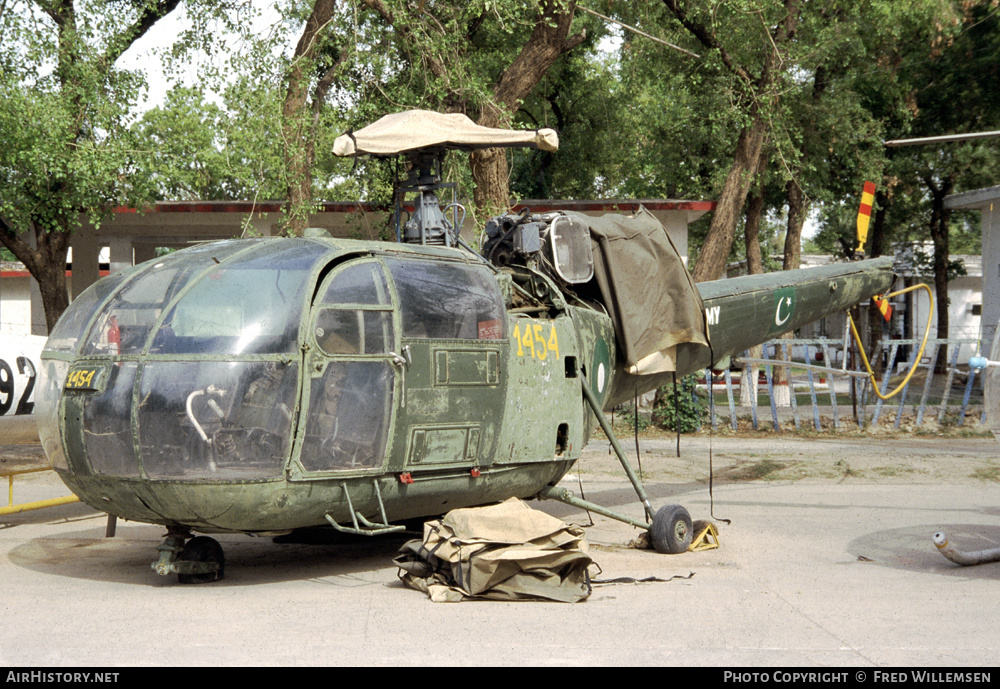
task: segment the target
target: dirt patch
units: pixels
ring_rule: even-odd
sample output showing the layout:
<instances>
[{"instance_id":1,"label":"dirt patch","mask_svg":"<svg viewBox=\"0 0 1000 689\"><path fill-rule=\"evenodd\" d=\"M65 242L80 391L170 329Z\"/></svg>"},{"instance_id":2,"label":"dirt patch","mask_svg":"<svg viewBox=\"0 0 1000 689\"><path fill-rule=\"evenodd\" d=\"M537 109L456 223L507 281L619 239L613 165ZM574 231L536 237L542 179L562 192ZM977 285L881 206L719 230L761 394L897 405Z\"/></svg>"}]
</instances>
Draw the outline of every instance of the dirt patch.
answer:
<instances>
[{"instance_id":1,"label":"dirt patch","mask_svg":"<svg viewBox=\"0 0 1000 689\"><path fill-rule=\"evenodd\" d=\"M708 483L710 473L715 482L780 481L903 483L1000 483L1000 444L991 437L889 435L879 436L844 437L839 434L818 434L811 436L757 432L743 435L701 433L682 436L679 457L675 437L653 433L640 435L638 456L632 439L628 438L626 454L631 464L647 478L672 482ZM579 473L604 476L623 473L617 458L608 452L608 441L596 437L585 449L578 466Z\"/></svg>"},{"instance_id":2,"label":"dirt patch","mask_svg":"<svg viewBox=\"0 0 1000 689\"><path fill-rule=\"evenodd\" d=\"M801 464L796 462L784 462L764 459L755 461L740 461L736 464L716 471L713 475L715 479L724 482L738 482L760 480L765 480L769 478L775 478L777 474L791 466Z\"/></svg>"},{"instance_id":3,"label":"dirt patch","mask_svg":"<svg viewBox=\"0 0 1000 689\"><path fill-rule=\"evenodd\" d=\"M49 464L40 445L33 444L25 445L0 445L0 475L31 469L48 468Z\"/></svg>"}]
</instances>

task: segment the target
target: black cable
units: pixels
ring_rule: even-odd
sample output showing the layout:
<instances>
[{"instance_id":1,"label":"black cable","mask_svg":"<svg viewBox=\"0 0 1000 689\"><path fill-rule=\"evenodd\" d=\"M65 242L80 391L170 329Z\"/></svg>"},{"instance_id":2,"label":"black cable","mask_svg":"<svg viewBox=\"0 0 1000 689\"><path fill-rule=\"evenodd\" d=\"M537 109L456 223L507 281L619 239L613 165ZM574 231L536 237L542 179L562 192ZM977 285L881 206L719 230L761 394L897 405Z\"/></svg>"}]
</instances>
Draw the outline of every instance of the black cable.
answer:
<instances>
[{"instance_id":1,"label":"black cable","mask_svg":"<svg viewBox=\"0 0 1000 689\"><path fill-rule=\"evenodd\" d=\"M710 516L715 520L730 525L732 520L717 518L714 514L714 496L713 491L714 477L713 454L714 424L710 431L709 460L710 466L709 483L710 505ZM708 369L709 393L710 419L714 419L714 394L712 382L712 374L711 369Z\"/></svg>"},{"instance_id":2,"label":"black cable","mask_svg":"<svg viewBox=\"0 0 1000 689\"><path fill-rule=\"evenodd\" d=\"M676 436L676 456L681 457L680 446L680 440L681 436L680 425L678 417L679 413L678 394L677 388L676 371L672 371L673 393L674 417Z\"/></svg>"},{"instance_id":3,"label":"black cable","mask_svg":"<svg viewBox=\"0 0 1000 689\"><path fill-rule=\"evenodd\" d=\"M638 386L636 382L634 397L634 440L638 466L639 470L639 479L642 480L642 475L641 456L638 437L639 431L638 393Z\"/></svg>"}]
</instances>

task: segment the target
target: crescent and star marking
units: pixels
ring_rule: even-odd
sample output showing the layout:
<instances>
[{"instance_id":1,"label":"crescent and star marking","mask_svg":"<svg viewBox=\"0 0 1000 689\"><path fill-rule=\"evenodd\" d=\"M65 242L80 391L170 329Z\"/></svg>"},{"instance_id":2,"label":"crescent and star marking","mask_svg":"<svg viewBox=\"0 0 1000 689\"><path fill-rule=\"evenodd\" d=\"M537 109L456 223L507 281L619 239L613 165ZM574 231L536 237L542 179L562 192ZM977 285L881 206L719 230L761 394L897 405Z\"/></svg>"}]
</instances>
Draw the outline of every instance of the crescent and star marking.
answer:
<instances>
[{"instance_id":1,"label":"crescent and star marking","mask_svg":"<svg viewBox=\"0 0 1000 689\"><path fill-rule=\"evenodd\" d=\"M792 304L792 300L791 297L784 297L778 301L775 313L775 326L782 326L789 318L792 312L791 308ZM788 309L785 316L781 318L782 304L789 308Z\"/></svg>"}]
</instances>

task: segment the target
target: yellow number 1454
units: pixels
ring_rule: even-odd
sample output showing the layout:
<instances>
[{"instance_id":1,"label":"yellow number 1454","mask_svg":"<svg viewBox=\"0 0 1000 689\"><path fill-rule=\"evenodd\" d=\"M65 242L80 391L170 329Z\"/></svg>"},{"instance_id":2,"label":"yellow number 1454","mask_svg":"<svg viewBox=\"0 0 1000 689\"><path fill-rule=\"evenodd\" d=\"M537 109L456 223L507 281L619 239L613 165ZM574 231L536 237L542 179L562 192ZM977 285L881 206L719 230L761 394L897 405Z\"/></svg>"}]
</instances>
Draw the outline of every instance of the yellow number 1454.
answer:
<instances>
[{"instance_id":1,"label":"yellow number 1454","mask_svg":"<svg viewBox=\"0 0 1000 689\"><path fill-rule=\"evenodd\" d=\"M549 326L549 332L547 338L544 333L545 323L524 323L523 334L520 322L515 326L512 336L517 348L517 356L529 356L543 361L550 355L557 359L559 358L559 349L557 333L553 324Z\"/></svg>"}]
</instances>

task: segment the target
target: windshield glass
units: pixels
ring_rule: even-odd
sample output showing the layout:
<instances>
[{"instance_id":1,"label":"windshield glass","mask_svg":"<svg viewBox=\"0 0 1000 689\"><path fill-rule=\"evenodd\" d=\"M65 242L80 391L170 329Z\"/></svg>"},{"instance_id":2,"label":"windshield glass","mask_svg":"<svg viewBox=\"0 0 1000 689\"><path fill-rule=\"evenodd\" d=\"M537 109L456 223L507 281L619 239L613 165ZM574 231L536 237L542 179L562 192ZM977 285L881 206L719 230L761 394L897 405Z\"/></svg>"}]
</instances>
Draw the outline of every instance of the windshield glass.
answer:
<instances>
[{"instance_id":1,"label":"windshield glass","mask_svg":"<svg viewBox=\"0 0 1000 689\"><path fill-rule=\"evenodd\" d=\"M146 364L142 375L137 416L138 439L143 466L149 477L155 479L238 479L272 477L280 474L291 440L291 425L294 415L298 368L295 364L276 362L220 362L153 361Z\"/></svg>"},{"instance_id":2,"label":"windshield glass","mask_svg":"<svg viewBox=\"0 0 1000 689\"><path fill-rule=\"evenodd\" d=\"M235 242L225 242L190 248L144 264L139 274L128 282L105 306L90 332L82 351L84 355L120 355L136 354L142 351L151 330L164 309L198 272L213 264L218 263L248 244Z\"/></svg>"},{"instance_id":3,"label":"windshield glass","mask_svg":"<svg viewBox=\"0 0 1000 689\"><path fill-rule=\"evenodd\" d=\"M393 377L391 366L383 361L329 362L322 377L312 379L309 398L309 413L301 455L301 462L306 471L329 471L366 469L380 466L383 460L387 441L391 413Z\"/></svg>"},{"instance_id":4,"label":"windshield glass","mask_svg":"<svg viewBox=\"0 0 1000 689\"><path fill-rule=\"evenodd\" d=\"M151 343L150 354L198 353L239 355L287 353L296 350L301 316L306 299L305 292L311 285L309 274L316 262L327 254L321 247L309 241L290 240L265 244L254 251L240 256L209 271L182 297L168 315Z\"/></svg>"}]
</instances>

